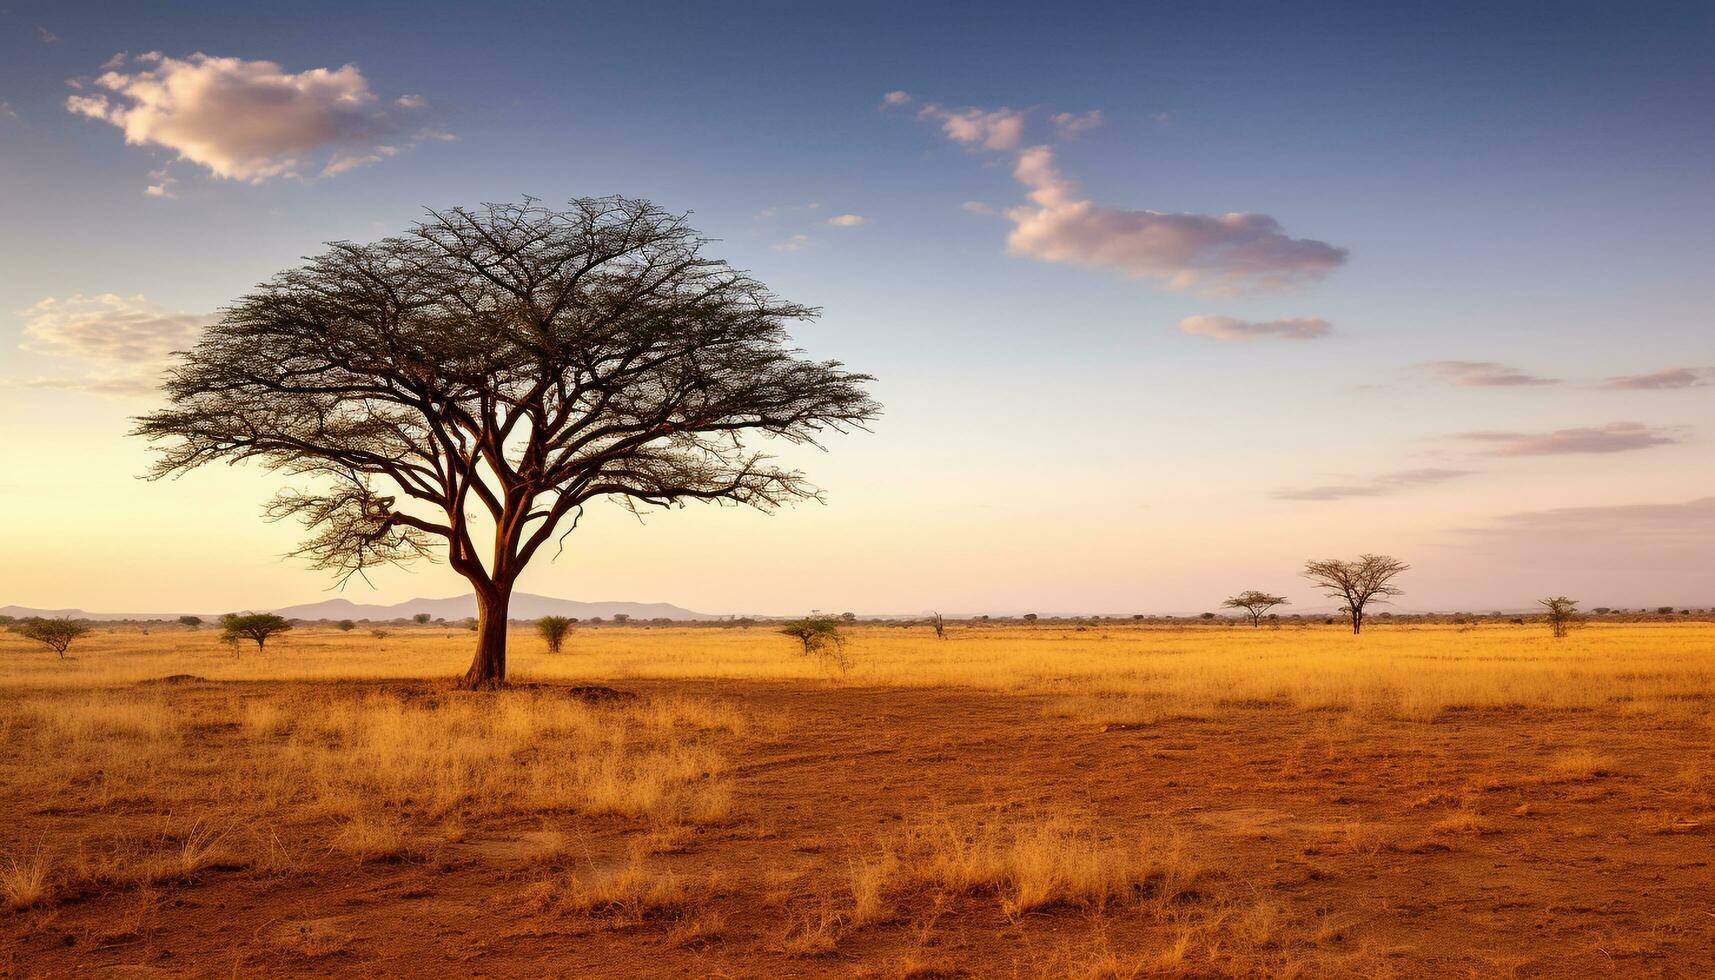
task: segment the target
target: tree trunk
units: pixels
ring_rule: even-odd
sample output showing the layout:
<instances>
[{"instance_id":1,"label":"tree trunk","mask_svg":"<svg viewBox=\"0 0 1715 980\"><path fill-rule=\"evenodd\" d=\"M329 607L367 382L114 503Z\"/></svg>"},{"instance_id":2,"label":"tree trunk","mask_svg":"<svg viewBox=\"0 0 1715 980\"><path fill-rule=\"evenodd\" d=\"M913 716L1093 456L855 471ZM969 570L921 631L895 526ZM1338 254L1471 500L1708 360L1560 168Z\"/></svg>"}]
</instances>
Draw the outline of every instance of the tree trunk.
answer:
<instances>
[{"instance_id":1,"label":"tree trunk","mask_svg":"<svg viewBox=\"0 0 1715 980\"><path fill-rule=\"evenodd\" d=\"M1354 635L1358 635L1361 631L1362 614L1354 609L1351 615L1352 625Z\"/></svg>"},{"instance_id":2,"label":"tree trunk","mask_svg":"<svg viewBox=\"0 0 1715 980\"><path fill-rule=\"evenodd\" d=\"M478 589L476 593L479 621L477 633L477 649L470 668L461 680L460 687L467 690L491 690L504 685L506 678L506 649L510 585L495 584L491 590Z\"/></svg>"}]
</instances>

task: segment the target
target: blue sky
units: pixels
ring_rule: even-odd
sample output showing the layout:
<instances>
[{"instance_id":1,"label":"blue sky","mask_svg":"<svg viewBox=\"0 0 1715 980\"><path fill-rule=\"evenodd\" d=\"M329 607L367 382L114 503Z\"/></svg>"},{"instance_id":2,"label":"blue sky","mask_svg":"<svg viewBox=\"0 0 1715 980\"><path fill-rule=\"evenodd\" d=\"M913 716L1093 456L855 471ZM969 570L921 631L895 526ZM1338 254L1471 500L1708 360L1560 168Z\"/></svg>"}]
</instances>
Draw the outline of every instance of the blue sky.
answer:
<instances>
[{"instance_id":1,"label":"blue sky","mask_svg":"<svg viewBox=\"0 0 1715 980\"><path fill-rule=\"evenodd\" d=\"M800 335L806 348L876 374L887 414L875 431L802 458L830 503L768 517L707 509L634 520L597 514L565 557L524 587L581 598L667 599L707 610L1196 610L1242 587L1273 588L1315 603L1292 572L1309 556L1386 549L1414 562L1409 607L1514 605L1556 591L1607 604L1715 603L1709 441L1714 374L1715 9L1706 4L1316 5L863 5L283 4L239 11L227 4L10 4L0 15L0 262L0 436L25 450L0 485L8 535L53 556L0 574L0 599L42 606L259 605L310 598L327 583L278 557L295 532L256 520L273 478L250 471L139 485L144 451L120 434L148 395L89 392L89 381L149 368L86 345L104 320L47 316L102 294L124 299L95 310L205 315L331 238L372 239L404 229L426 206L619 192L689 211L726 257L825 316ZM161 133L130 146L114 121L67 108L71 96L131 97L95 81L115 54L131 80L200 54L297 73L355 65L388 131L356 142L392 153L328 176L320 166L343 148L307 145L298 175L224 176ZM1141 243L1095 241L1059 220L1085 204L1100 216L1266 214L1291 250L1308 240L1347 250L1344 262L1282 283L1133 276ZM1037 145L1072 189L1043 211L1045 244L1008 246L1029 188L1014 171ZM1297 340L1239 328L1237 340L1182 331L1189 316L1326 321L1325 334ZM1010 146L960 142L947 120L1006 108L1022 129ZM458 592L457 578L430 569L382 576L361 599ZM112 571L113 553L159 555L172 572L143 581ZM1604 389L1605 379L1667 372L1679 381ZM1101 123L1069 134L1052 117L1096 110Z\"/></svg>"}]
</instances>

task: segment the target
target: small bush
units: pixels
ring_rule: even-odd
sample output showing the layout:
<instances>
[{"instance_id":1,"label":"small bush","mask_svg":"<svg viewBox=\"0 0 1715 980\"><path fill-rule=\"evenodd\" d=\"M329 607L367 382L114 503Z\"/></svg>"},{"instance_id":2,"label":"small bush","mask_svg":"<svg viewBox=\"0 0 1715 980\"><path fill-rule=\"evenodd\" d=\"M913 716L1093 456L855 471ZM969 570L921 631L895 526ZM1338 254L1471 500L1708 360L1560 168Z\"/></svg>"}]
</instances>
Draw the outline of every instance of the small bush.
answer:
<instances>
[{"instance_id":1,"label":"small bush","mask_svg":"<svg viewBox=\"0 0 1715 980\"><path fill-rule=\"evenodd\" d=\"M576 620L568 617L558 616L546 616L539 619L536 624L538 632L546 642L550 653L558 654L561 650L565 638L569 633Z\"/></svg>"}]
</instances>

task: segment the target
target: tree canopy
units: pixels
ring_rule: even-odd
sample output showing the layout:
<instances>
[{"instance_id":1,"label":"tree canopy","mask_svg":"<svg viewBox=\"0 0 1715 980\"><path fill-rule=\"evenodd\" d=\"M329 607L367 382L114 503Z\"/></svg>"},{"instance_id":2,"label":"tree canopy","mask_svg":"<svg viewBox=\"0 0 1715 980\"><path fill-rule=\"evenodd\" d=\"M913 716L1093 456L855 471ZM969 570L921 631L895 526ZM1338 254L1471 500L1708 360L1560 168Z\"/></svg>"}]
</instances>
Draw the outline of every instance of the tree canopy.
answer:
<instances>
[{"instance_id":1,"label":"tree canopy","mask_svg":"<svg viewBox=\"0 0 1715 980\"><path fill-rule=\"evenodd\" d=\"M1408 564L1387 555L1364 554L1353 560L1328 559L1307 561L1303 575L1322 588L1329 597L1343 600L1345 604L1341 611L1349 618L1354 634L1360 633L1367 605L1373 601L1387 602L1391 597L1403 594L1403 590L1391 584L1392 579L1410 568Z\"/></svg>"},{"instance_id":2,"label":"tree canopy","mask_svg":"<svg viewBox=\"0 0 1715 980\"><path fill-rule=\"evenodd\" d=\"M753 434L813 445L821 433L863 426L880 413L863 375L805 357L789 343L787 324L815 317L817 310L780 299L749 275L702 253L707 243L685 220L646 201L613 197L576 199L560 210L527 201L432 213L406 235L366 245L341 242L236 300L166 377L167 407L139 419L135 432L157 444L156 477L178 474L208 463L254 460L295 480L269 507L270 517L300 519L309 531L299 554L342 577L440 554L473 584L482 624L466 686L487 687L504 682L507 606L516 577L558 531L572 529L590 501L609 498L633 509L713 500L767 509L820 494L800 472L776 464L746 440Z\"/></svg>"}]
</instances>

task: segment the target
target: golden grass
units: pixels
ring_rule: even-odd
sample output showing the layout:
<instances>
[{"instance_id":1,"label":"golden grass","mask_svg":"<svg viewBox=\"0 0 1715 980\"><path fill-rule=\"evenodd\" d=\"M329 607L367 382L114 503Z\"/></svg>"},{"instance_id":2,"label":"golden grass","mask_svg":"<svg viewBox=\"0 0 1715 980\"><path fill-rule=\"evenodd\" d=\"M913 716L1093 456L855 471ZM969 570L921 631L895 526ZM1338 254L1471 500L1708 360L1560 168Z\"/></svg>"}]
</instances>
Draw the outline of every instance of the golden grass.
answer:
<instances>
[{"instance_id":1,"label":"golden grass","mask_svg":"<svg viewBox=\"0 0 1715 980\"><path fill-rule=\"evenodd\" d=\"M1086 628L955 625L941 642L926 628L860 625L848 629L854 668L841 683L911 687L955 686L1060 696L1054 710L1075 720L1144 725L1168 718L1208 718L1237 706L1277 706L1429 721L1455 711L1531 707L1569 710L1619 706L1626 713L1700 712L1715 695L1715 623L1595 624L1559 641L1532 626L1374 626L1360 637L1322 625L1278 628L1102 625ZM10 689L100 688L183 673L215 680L308 680L451 677L463 671L471 650L466 631L422 627L394 628L385 639L309 626L282 637L266 654L234 657L213 631L112 627L83 638L64 662L9 634L0 634L0 655L10 667L1 684ZM521 626L511 636L511 672L518 681L686 677L830 682L791 640L763 627L604 627L577 631L561 655L549 654L542 640ZM93 720L73 709L64 726L109 725L115 733L156 724L144 713Z\"/></svg>"}]
</instances>

